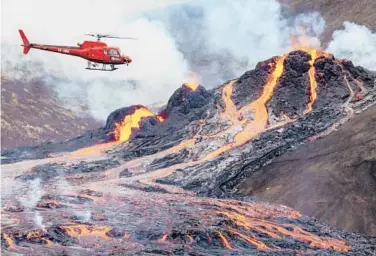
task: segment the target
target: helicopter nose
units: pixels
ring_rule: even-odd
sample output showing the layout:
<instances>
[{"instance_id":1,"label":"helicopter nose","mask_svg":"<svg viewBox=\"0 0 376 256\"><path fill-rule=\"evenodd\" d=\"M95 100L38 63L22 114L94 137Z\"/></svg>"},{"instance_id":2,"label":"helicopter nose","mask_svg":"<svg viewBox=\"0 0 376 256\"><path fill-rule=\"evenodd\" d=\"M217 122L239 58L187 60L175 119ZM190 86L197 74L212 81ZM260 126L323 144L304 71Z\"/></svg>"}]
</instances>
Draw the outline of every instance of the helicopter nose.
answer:
<instances>
[{"instance_id":1,"label":"helicopter nose","mask_svg":"<svg viewBox=\"0 0 376 256\"><path fill-rule=\"evenodd\" d=\"M132 61L132 59L131 58L127 56L123 56L124 62L131 63Z\"/></svg>"}]
</instances>

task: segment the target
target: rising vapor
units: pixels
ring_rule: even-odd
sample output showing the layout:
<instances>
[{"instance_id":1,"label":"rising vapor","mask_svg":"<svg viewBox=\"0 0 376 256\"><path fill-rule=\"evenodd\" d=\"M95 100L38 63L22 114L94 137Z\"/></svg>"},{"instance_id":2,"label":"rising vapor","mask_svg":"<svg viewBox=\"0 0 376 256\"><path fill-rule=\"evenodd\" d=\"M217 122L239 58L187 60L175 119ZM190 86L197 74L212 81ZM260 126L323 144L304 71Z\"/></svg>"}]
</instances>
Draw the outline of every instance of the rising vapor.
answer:
<instances>
[{"instance_id":1,"label":"rising vapor","mask_svg":"<svg viewBox=\"0 0 376 256\"><path fill-rule=\"evenodd\" d=\"M78 110L88 107L90 115L100 120L104 120L110 112L117 108L133 104L151 104L155 102L166 101L172 93L189 75L192 71L196 73L201 83L210 88L241 74L245 71L254 67L256 63L275 55L279 55L291 49L291 36L295 36L300 42L316 47L320 46L319 37L325 26L325 22L317 12L295 17L283 17L281 5L275 0L259 1L255 0L224 0L219 2L212 0L180 1L167 0L156 3L150 0L139 3L135 1L94 1L90 0L76 1L69 0L59 3L43 0L32 1L20 0L4 0L3 7L2 68L4 72L24 80L40 77L51 87L66 104ZM122 67L114 72L95 72L85 70L86 61L78 58L33 50L27 56L21 55L20 40L17 30L22 27L31 41L49 44L62 44L71 45L91 38L84 37L83 33L109 33L121 36L139 37L139 41L113 40L105 40L110 45L120 46L124 55L130 55L134 62L128 67ZM355 48L350 48L354 56L362 57ZM333 49L337 52L339 47L334 44Z\"/></svg>"},{"instance_id":2,"label":"rising vapor","mask_svg":"<svg viewBox=\"0 0 376 256\"><path fill-rule=\"evenodd\" d=\"M334 53L336 57L341 58L346 58L352 60L354 64L362 66L370 70L376 71L376 33L372 33L367 27L359 25L354 23L348 22L344 22L344 29L338 30L333 33L332 40L328 46L327 51Z\"/></svg>"}]
</instances>

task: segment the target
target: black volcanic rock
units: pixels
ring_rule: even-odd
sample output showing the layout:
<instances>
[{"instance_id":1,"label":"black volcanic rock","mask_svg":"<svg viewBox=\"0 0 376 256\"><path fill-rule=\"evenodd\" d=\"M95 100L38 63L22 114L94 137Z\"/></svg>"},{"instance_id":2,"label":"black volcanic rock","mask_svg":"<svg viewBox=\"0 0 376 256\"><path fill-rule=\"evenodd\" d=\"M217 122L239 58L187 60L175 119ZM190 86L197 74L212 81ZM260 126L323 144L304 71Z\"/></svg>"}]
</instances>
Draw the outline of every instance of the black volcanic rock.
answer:
<instances>
[{"instance_id":1,"label":"black volcanic rock","mask_svg":"<svg viewBox=\"0 0 376 256\"><path fill-rule=\"evenodd\" d=\"M255 100L260 96L262 92L263 86L267 81L267 76L273 71L270 65L275 58L271 58L271 59L261 62L257 64L255 69L246 72L241 76L239 78L235 84L233 88L233 92L232 99L235 105L239 108L243 107L246 104Z\"/></svg>"},{"instance_id":2,"label":"black volcanic rock","mask_svg":"<svg viewBox=\"0 0 376 256\"><path fill-rule=\"evenodd\" d=\"M372 72L366 71L363 67L359 66L354 66L351 60L341 60L341 62L344 68L350 72L351 76L355 79L357 79L362 82L366 90L371 90L376 88L375 77L376 79L376 72Z\"/></svg>"},{"instance_id":3,"label":"black volcanic rock","mask_svg":"<svg viewBox=\"0 0 376 256\"><path fill-rule=\"evenodd\" d=\"M167 105L166 109L164 111L167 117L174 111L177 111L183 114L188 114L192 109L201 108L207 104L210 97L212 96L203 86L199 85L195 91L185 85L183 85L176 90L170 98Z\"/></svg>"},{"instance_id":4,"label":"black volcanic rock","mask_svg":"<svg viewBox=\"0 0 376 256\"><path fill-rule=\"evenodd\" d=\"M278 84L274 89L274 95L267 105L268 107L275 116L281 116L281 113L284 113L291 117L301 115L305 110L309 101L310 85L308 72L310 68L309 62L312 58L308 53L300 51L295 51L290 53L288 57L285 58L284 65L285 71Z\"/></svg>"},{"instance_id":5,"label":"black volcanic rock","mask_svg":"<svg viewBox=\"0 0 376 256\"><path fill-rule=\"evenodd\" d=\"M120 165L119 161L115 160L107 159L103 159L105 160L100 160L91 162L87 162L81 161L81 163L68 165L69 164L51 164L39 165L32 168L29 173L18 176L15 178L24 181L34 180L39 178L43 182L47 181L50 179L67 174L98 172L104 171L108 168L112 168Z\"/></svg>"},{"instance_id":6,"label":"black volcanic rock","mask_svg":"<svg viewBox=\"0 0 376 256\"><path fill-rule=\"evenodd\" d=\"M249 172L249 167L245 167L248 176L239 180L238 188L240 193L255 196L261 200L279 204L284 204L298 210L307 215L316 217L322 221L326 221L347 231L356 231L376 236L376 223L375 219L376 205L376 106L372 106L343 125L338 131L312 143L299 146L297 150L287 153L269 165L261 167L260 172Z\"/></svg>"},{"instance_id":7,"label":"black volcanic rock","mask_svg":"<svg viewBox=\"0 0 376 256\"><path fill-rule=\"evenodd\" d=\"M334 58L320 58L315 61L316 75L316 79L318 88L317 93L317 99L313 106L315 108L320 108L332 105L339 105L344 103L350 96L350 91L345 81L345 77L346 71L342 65L336 62Z\"/></svg>"},{"instance_id":8,"label":"black volcanic rock","mask_svg":"<svg viewBox=\"0 0 376 256\"><path fill-rule=\"evenodd\" d=\"M104 130L108 132L114 131L115 127L116 129L115 123L121 123L124 119L127 116L132 114L138 109L145 108L145 106L141 105L135 105L131 106L118 109L112 112L108 117L105 125Z\"/></svg>"}]
</instances>

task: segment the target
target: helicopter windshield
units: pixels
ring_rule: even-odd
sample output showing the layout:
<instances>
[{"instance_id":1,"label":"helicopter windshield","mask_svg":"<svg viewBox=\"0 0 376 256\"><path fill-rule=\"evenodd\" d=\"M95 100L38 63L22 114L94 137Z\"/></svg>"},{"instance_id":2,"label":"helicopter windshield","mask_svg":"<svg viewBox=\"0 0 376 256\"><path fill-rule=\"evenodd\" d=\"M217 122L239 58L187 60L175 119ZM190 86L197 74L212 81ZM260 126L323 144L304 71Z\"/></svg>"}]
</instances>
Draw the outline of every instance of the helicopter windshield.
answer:
<instances>
[{"instance_id":1,"label":"helicopter windshield","mask_svg":"<svg viewBox=\"0 0 376 256\"><path fill-rule=\"evenodd\" d=\"M120 55L118 50L114 49L110 49L109 48L108 53L110 56L114 56L119 57Z\"/></svg>"}]
</instances>

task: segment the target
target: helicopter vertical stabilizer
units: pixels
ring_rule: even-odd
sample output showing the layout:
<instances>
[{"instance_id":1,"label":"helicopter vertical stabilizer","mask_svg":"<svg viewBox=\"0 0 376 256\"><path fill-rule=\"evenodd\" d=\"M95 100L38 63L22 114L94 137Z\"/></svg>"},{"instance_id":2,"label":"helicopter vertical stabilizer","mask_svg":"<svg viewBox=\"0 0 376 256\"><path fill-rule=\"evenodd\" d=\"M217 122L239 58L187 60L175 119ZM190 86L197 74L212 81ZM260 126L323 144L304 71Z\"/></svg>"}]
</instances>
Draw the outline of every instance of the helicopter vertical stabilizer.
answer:
<instances>
[{"instance_id":1,"label":"helicopter vertical stabilizer","mask_svg":"<svg viewBox=\"0 0 376 256\"><path fill-rule=\"evenodd\" d=\"M21 38L23 42L23 45L22 46L24 47L23 52L25 54L27 54L29 51L31 47L30 48L30 43L27 38L23 31L24 30L19 29L19 31Z\"/></svg>"}]
</instances>

